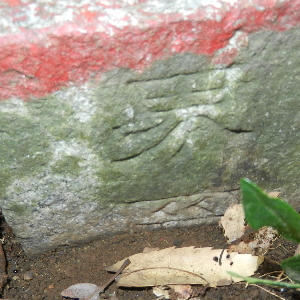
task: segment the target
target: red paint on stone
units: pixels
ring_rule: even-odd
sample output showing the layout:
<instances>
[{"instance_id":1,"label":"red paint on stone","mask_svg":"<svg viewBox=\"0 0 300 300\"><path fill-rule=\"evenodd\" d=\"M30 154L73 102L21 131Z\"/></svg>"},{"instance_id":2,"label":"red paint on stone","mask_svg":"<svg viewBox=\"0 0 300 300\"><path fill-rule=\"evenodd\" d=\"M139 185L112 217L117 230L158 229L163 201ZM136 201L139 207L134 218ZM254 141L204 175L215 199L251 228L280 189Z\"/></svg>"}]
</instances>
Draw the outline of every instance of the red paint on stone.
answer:
<instances>
[{"instance_id":1,"label":"red paint on stone","mask_svg":"<svg viewBox=\"0 0 300 300\"><path fill-rule=\"evenodd\" d=\"M116 27L105 25L105 32L98 32L93 21L100 16L93 12L88 11L88 6L82 8L83 13L79 14L76 23L69 23L57 28L49 28L37 30L24 30L23 34L4 36L0 38L0 99L6 99L12 97L18 97L28 99L33 96L40 97L66 86L70 83L80 84L92 78L99 79L104 72L117 68L130 68L140 72L157 60L167 58L176 53L192 53L205 55L211 58L213 63L227 65L231 63L238 52L238 48L225 48L236 31L240 30L246 34L260 30L286 30L300 23L300 14L295 14L296 9L300 10L300 4L293 1L294 5L282 5L275 8L273 1L267 1L271 9L257 10L253 7L248 7L247 9L233 8L229 11L220 11L219 21L209 20L200 10L197 14L186 16L186 20L179 14L162 15L140 27L126 27L121 30ZM84 32L79 25L85 23ZM215 54L219 50L224 48L224 52Z\"/></svg>"},{"instance_id":2,"label":"red paint on stone","mask_svg":"<svg viewBox=\"0 0 300 300\"><path fill-rule=\"evenodd\" d=\"M2 0L9 5L9 6L14 7L18 6L22 4L20 0Z\"/></svg>"},{"instance_id":3,"label":"red paint on stone","mask_svg":"<svg viewBox=\"0 0 300 300\"><path fill-rule=\"evenodd\" d=\"M82 11L84 12L82 13L88 22L93 22L97 14L96 13L91 11L85 10L86 11Z\"/></svg>"}]
</instances>

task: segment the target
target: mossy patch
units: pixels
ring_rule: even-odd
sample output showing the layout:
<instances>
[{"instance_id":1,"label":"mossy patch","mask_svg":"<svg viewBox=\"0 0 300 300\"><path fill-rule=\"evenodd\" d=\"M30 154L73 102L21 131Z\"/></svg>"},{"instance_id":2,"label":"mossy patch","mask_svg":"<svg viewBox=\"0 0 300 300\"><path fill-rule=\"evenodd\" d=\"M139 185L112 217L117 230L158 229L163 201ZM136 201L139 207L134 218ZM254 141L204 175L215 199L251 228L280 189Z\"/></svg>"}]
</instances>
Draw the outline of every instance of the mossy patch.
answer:
<instances>
[{"instance_id":1,"label":"mossy patch","mask_svg":"<svg viewBox=\"0 0 300 300\"><path fill-rule=\"evenodd\" d=\"M4 195L7 187L13 178L20 178L36 174L45 168L51 156L49 149L49 141L45 132L38 123L31 119L15 114L0 112L0 126L1 130L0 135L0 149L1 157L0 180L0 195Z\"/></svg>"},{"instance_id":2,"label":"mossy patch","mask_svg":"<svg viewBox=\"0 0 300 300\"><path fill-rule=\"evenodd\" d=\"M106 199L111 202L126 202L167 198L183 195L197 193L201 190L213 186L218 182L218 187L221 183L219 178L220 174L219 170L223 159L222 151L226 144L229 137L235 134L225 131L213 122L204 118L199 121L204 127L207 126L211 129L209 133L204 130L197 129L188 135L187 138L193 140L193 145L187 144L184 140L175 147L173 143L171 143L172 139L168 137L156 146L131 159L107 163L104 168L101 168L97 174L102 186L100 192L100 198Z\"/></svg>"},{"instance_id":3,"label":"mossy patch","mask_svg":"<svg viewBox=\"0 0 300 300\"><path fill-rule=\"evenodd\" d=\"M22 216L26 215L29 208L28 205L24 204L23 204L14 203L10 205L8 209L14 212L15 212L16 215L20 217L21 216Z\"/></svg>"},{"instance_id":4,"label":"mossy patch","mask_svg":"<svg viewBox=\"0 0 300 300\"><path fill-rule=\"evenodd\" d=\"M61 98L57 96L50 96L43 98L34 100L30 102L27 106L30 113L35 119L38 118L41 126L43 126L51 138L57 140L68 140L76 138L81 138L87 136L84 133L85 125L79 122L74 119L74 112L72 108L68 102Z\"/></svg>"},{"instance_id":5,"label":"mossy patch","mask_svg":"<svg viewBox=\"0 0 300 300\"><path fill-rule=\"evenodd\" d=\"M79 162L82 161L82 158L75 156L67 156L55 162L51 169L52 169L53 173L60 174L65 174L74 176L78 176L81 169L79 165Z\"/></svg>"}]
</instances>

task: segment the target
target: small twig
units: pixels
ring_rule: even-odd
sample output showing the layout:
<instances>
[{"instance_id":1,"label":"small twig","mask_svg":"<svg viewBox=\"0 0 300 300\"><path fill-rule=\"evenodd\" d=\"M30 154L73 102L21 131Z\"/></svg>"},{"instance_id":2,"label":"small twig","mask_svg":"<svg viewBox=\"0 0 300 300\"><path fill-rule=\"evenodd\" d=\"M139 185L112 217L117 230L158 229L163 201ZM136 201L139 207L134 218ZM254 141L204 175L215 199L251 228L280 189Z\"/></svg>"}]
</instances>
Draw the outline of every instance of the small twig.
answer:
<instances>
[{"instance_id":1,"label":"small twig","mask_svg":"<svg viewBox=\"0 0 300 300\"><path fill-rule=\"evenodd\" d=\"M219 260L219 264L221 267L222 263L221 260L222 262L222 257L224 253L224 252L227 248L229 245L230 244L226 244L223 248L220 254Z\"/></svg>"},{"instance_id":2,"label":"small twig","mask_svg":"<svg viewBox=\"0 0 300 300\"><path fill-rule=\"evenodd\" d=\"M250 285L255 286L263 290L272 295L273 295L278 298L282 300L286 300L286 299L281 297L274 293L258 285L254 284L250 284Z\"/></svg>"},{"instance_id":3,"label":"small twig","mask_svg":"<svg viewBox=\"0 0 300 300\"><path fill-rule=\"evenodd\" d=\"M267 257L265 257L265 260L267 260L272 263L276 264L280 266L280 263L277 261L271 259Z\"/></svg>"},{"instance_id":4,"label":"small twig","mask_svg":"<svg viewBox=\"0 0 300 300\"><path fill-rule=\"evenodd\" d=\"M269 277L274 278L276 282L281 282L287 279L288 279L293 283L291 279L288 277L287 276L283 277L284 273L284 271L271 271L273 272L266 273L259 276L258 278L262 278L267 276L271 276ZM279 275L275 277L276 276L274 276L270 274L274 274L276 273L280 274Z\"/></svg>"},{"instance_id":5,"label":"small twig","mask_svg":"<svg viewBox=\"0 0 300 300\"><path fill-rule=\"evenodd\" d=\"M103 293L106 288L110 285L112 281L114 281L117 276L130 264L130 260L128 259L126 259L118 271L109 279L101 286L92 294L88 297L83 300L88 300L92 298L94 295L98 294Z\"/></svg>"}]
</instances>

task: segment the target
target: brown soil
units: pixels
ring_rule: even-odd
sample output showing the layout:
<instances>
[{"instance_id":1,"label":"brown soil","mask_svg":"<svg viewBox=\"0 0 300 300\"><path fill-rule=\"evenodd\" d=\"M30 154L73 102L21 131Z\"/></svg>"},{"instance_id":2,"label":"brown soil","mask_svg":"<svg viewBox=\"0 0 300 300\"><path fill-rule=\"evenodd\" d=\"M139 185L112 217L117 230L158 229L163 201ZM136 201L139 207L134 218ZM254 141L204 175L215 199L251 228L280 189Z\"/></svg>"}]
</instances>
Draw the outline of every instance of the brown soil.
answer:
<instances>
[{"instance_id":1,"label":"brown soil","mask_svg":"<svg viewBox=\"0 0 300 300\"><path fill-rule=\"evenodd\" d=\"M20 246L13 237L9 237L9 230L6 230L4 248L7 260L8 282L3 291L2 298L9 299L30 299L35 300L40 299L62 300L61 291L74 284L87 282L102 285L111 275L105 271L105 267L136 253L142 252L145 247L154 247L165 248L173 245L202 247L211 246L218 248L223 247L226 242L221 229L215 225L210 226L152 231L135 232L107 237L95 242L82 245L79 247L62 249L46 253L31 259L27 258ZM251 285L246 287L246 283L237 283L229 286L205 289L199 286L194 286L195 293L199 294L198 299L209 300L225 299L230 300L245 300L260 299L264 300L279 299L299 299L299 292L294 290L283 291L268 287L261 288ZM292 254L295 248L294 244L281 240L277 240L272 250L267 254L267 258L258 271L261 275L280 269L278 262ZM117 299L111 295L115 293L118 300L130 300L134 299L153 300L157 299L150 288L134 288L126 289L118 288L115 282L101 295L101 299ZM32 276L32 279L25 278Z\"/></svg>"}]
</instances>

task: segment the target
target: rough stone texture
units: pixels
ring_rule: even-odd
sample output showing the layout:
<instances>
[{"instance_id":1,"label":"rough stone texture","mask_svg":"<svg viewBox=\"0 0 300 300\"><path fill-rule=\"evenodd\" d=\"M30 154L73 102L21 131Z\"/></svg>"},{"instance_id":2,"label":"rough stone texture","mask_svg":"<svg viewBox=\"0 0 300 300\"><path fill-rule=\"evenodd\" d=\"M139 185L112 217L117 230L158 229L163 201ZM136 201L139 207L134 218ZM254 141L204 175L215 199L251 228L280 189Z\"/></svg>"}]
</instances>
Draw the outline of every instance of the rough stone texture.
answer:
<instances>
[{"instance_id":1,"label":"rough stone texture","mask_svg":"<svg viewBox=\"0 0 300 300\"><path fill-rule=\"evenodd\" d=\"M252 35L248 48L243 51L230 68L216 68L209 64L205 57L190 55L177 55L167 61L158 62L146 73L138 75L122 69L109 75L97 86L84 86L80 92L75 87L58 92L51 96L26 103L14 100L1 103L1 138L0 151L2 155L1 205L5 215L28 252L37 252L53 246L67 244L101 234L138 226L147 227L171 226L215 221L229 203L237 199L237 192L239 177L249 176L265 188L281 188L291 195L299 195L297 178L299 157L299 97L300 29L296 28L284 33L263 32ZM191 73L188 65L192 61L194 67Z\"/></svg>"},{"instance_id":2,"label":"rough stone texture","mask_svg":"<svg viewBox=\"0 0 300 300\"><path fill-rule=\"evenodd\" d=\"M136 72L127 68L117 68L101 74L101 81L91 79L80 86L66 87L44 97L34 98L27 102L15 97L0 103L0 151L1 155L0 186L0 205L7 220L14 230L28 254L34 254L57 246L66 245L94 238L100 235L131 229L194 225L215 222L231 202L238 200L239 178L247 176L266 189L280 189L284 197L296 205L300 191L298 187L300 104L299 78L300 74L300 27L294 27L284 32L260 31L249 36L249 41L241 47L238 55L230 56L229 63L216 63L222 50L213 57L189 53L175 53L167 59L153 61L143 72ZM236 30L235 37L243 36L243 31ZM25 91L16 89L19 96ZM26 92L31 87L25 84Z\"/></svg>"}]
</instances>

